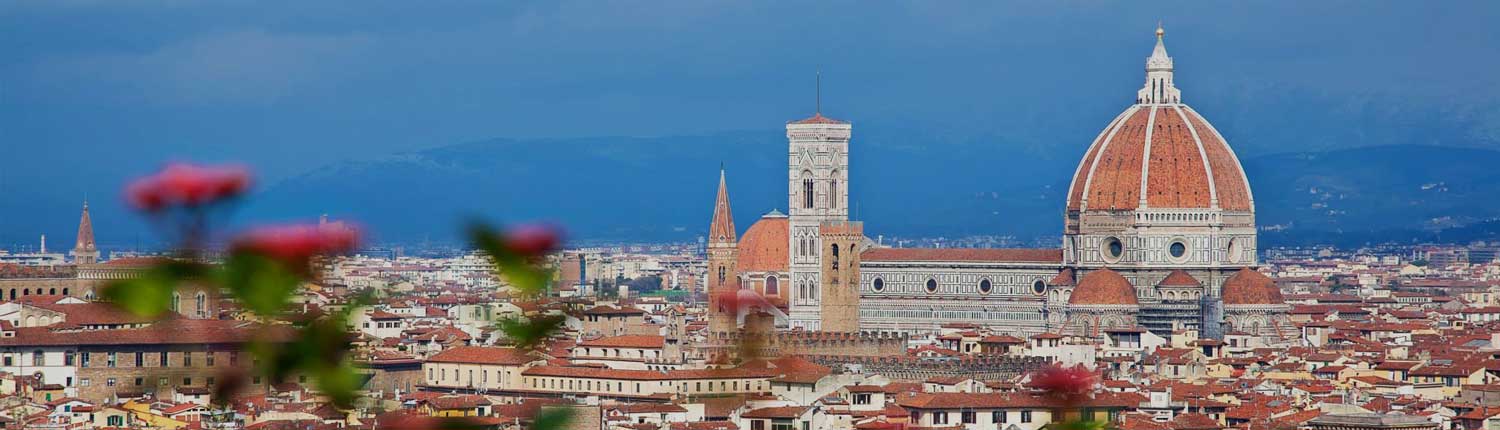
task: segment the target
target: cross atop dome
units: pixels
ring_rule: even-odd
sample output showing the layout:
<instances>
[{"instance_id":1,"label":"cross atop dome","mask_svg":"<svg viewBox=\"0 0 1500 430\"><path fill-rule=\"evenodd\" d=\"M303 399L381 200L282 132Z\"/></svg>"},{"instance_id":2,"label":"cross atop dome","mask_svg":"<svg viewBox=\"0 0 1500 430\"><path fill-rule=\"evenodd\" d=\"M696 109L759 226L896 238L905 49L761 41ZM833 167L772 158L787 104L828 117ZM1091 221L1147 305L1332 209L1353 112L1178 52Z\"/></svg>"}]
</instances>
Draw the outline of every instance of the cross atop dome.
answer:
<instances>
[{"instance_id":1,"label":"cross atop dome","mask_svg":"<svg viewBox=\"0 0 1500 430\"><path fill-rule=\"evenodd\" d=\"M1159 22L1156 32L1156 44L1151 55L1146 62L1146 81L1142 89L1138 91L1137 104L1176 104L1181 103L1181 96L1180 92L1173 83L1173 60L1167 53L1164 43L1164 30Z\"/></svg>"}]
</instances>

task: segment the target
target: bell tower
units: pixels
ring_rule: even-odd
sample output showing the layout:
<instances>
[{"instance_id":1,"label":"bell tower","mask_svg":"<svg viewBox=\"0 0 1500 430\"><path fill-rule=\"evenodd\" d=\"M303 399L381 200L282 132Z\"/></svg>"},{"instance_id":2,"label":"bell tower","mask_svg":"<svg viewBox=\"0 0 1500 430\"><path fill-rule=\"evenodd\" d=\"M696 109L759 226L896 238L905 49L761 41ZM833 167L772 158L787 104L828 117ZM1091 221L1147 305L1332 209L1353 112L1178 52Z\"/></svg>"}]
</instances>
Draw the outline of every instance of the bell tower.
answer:
<instances>
[{"instance_id":1,"label":"bell tower","mask_svg":"<svg viewBox=\"0 0 1500 430\"><path fill-rule=\"evenodd\" d=\"M735 309L724 308L731 305L722 302L725 297L733 297L738 284L736 276L736 263L738 256L736 230L732 218L724 169L721 167L720 178L707 245L708 263L708 279L706 291L709 299L710 332L728 332L736 329Z\"/></svg>"},{"instance_id":2,"label":"bell tower","mask_svg":"<svg viewBox=\"0 0 1500 430\"><path fill-rule=\"evenodd\" d=\"M789 213L789 273L792 286L789 317L791 327L812 330L821 330L821 302L823 295L820 269L824 247L819 227L825 222L848 222L848 156L851 127L850 123L821 115L819 99L814 115L805 119L789 122L786 127L789 144L788 183ZM820 96L820 77L817 89Z\"/></svg>"},{"instance_id":3,"label":"bell tower","mask_svg":"<svg viewBox=\"0 0 1500 430\"><path fill-rule=\"evenodd\" d=\"M75 246L71 252L74 259L75 264L94 264L98 262L99 252L96 245L87 201L84 201Z\"/></svg>"}]
</instances>

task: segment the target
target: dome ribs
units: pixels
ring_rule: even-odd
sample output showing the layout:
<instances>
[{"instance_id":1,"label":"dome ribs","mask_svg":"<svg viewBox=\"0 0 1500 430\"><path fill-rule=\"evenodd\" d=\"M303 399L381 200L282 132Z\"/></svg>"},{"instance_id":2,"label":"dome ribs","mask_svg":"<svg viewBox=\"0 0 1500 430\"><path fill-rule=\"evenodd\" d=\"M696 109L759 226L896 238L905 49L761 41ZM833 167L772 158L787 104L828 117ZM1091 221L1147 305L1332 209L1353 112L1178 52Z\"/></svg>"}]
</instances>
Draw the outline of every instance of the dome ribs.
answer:
<instances>
[{"instance_id":1,"label":"dome ribs","mask_svg":"<svg viewBox=\"0 0 1500 430\"><path fill-rule=\"evenodd\" d=\"M1081 208L1081 202L1089 175L1091 174L1093 165L1098 153L1103 146L1104 141L1109 138L1111 132L1124 120L1129 117L1130 110L1126 110L1119 115L1100 133L1089 147L1076 172L1070 187L1067 203L1067 210L1077 210Z\"/></svg>"},{"instance_id":2,"label":"dome ribs","mask_svg":"<svg viewBox=\"0 0 1500 430\"><path fill-rule=\"evenodd\" d=\"M1138 193L1144 159L1145 138L1151 109L1140 109L1127 120L1104 147L1088 185L1089 202L1088 209L1117 210L1127 210L1134 209L1139 201Z\"/></svg>"},{"instance_id":3,"label":"dome ribs","mask_svg":"<svg viewBox=\"0 0 1500 430\"><path fill-rule=\"evenodd\" d=\"M1217 132L1210 127L1204 119L1193 110L1187 109L1186 113L1191 125L1195 129L1203 143L1204 151L1213 174L1213 180L1218 196L1220 207L1227 210L1238 210L1247 211L1251 210L1250 197L1244 175L1237 160Z\"/></svg>"},{"instance_id":4,"label":"dome ribs","mask_svg":"<svg viewBox=\"0 0 1500 430\"><path fill-rule=\"evenodd\" d=\"M1152 138L1146 199L1148 207L1179 208L1209 208L1211 204L1208 181L1208 174L1205 170L1193 136L1178 114L1176 107L1163 107L1156 116Z\"/></svg>"}]
</instances>

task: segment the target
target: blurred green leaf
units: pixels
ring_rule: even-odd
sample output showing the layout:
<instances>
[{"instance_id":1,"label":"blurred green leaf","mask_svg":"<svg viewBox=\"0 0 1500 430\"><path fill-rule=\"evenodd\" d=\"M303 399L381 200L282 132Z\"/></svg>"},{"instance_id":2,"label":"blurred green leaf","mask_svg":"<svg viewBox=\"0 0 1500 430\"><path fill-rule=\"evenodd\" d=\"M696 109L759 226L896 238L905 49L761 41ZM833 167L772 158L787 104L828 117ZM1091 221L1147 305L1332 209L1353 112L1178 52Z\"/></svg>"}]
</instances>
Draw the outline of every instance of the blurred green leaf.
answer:
<instances>
[{"instance_id":1,"label":"blurred green leaf","mask_svg":"<svg viewBox=\"0 0 1500 430\"><path fill-rule=\"evenodd\" d=\"M326 384L335 390L345 386L345 381L336 380L348 376L337 373L337 367L346 366L346 359L350 346L350 334L347 329L345 314L335 313L299 323L296 335L288 341L282 342L276 339L264 340L252 345L252 352L261 362L261 372L274 381L283 381L295 375L306 374L316 378L321 386L323 377L336 378ZM332 398L343 393L328 393Z\"/></svg>"},{"instance_id":2,"label":"blurred green leaf","mask_svg":"<svg viewBox=\"0 0 1500 430\"><path fill-rule=\"evenodd\" d=\"M505 246L505 234L483 223L474 223L469 230L470 239L476 247L487 253L495 264L497 272L511 285L522 298L536 298L544 294L551 281L552 272L538 265L526 256L515 253Z\"/></svg>"},{"instance_id":3,"label":"blurred green leaf","mask_svg":"<svg viewBox=\"0 0 1500 430\"><path fill-rule=\"evenodd\" d=\"M542 345L545 341L561 327L565 320L565 315L536 315L529 317L510 317L501 319L497 322L501 330L518 347L524 349L535 349Z\"/></svg>"},{"instance_id":4,"label":"blurred green leaf","mask_svg":"<svg viewBox=\"0 0 1500 430\"><path fill-rule=\"evenodd\" d=\"M200 264L173 260L150 267L137 278L112 282L102 290L101 297L118 307L138 316L154 317L171 310L173 293L179 283L200 278L205 269Z\"/></svg>"},{"instance_id":5,"label":"blurred green leaf","mask_svg":"<svg viewBox=\"0 0 1500 430\"><path fill-rule=\"evenodd\" d=\"M572 414L570 410L558 408L549 408L541 410L534 419L530 430L553 430L560 429L567 425L572 419Z\"/></svg>"},{"instance_id":6,"label":"blurred green leaf","mask_svg":"<svg viewBox=\"0 0 1500 430\"><path fill-rule=\"evenodd\" d=\"M281 313L290 297L302 283L302 278L278 261L257 254L246 252L236 252L230 256L219 273L221 282L248 309L263 317L273 317Z\"/></svg>"},{"instance_id":7,"label":"blurred green leaf","mask_svg":"<svg viewBox=\"0 0 1500 430\"><path fill-rule=\"evenodd\" d=\"M348 409L352 408L358 396L358 392L362 385L363 379L355 370L351 363L345 361L336 366L318 369L314 373L318 390L330 400L337 408Z\"/></svg>"}]
</instances>

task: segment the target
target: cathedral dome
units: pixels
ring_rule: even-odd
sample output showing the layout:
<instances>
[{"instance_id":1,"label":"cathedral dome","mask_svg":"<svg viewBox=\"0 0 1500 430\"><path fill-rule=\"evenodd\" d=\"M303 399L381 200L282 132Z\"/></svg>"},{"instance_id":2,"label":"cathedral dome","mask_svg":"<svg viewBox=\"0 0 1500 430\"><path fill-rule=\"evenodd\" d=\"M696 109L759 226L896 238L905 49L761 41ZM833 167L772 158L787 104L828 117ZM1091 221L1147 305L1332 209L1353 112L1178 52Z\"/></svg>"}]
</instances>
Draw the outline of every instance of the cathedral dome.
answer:
<instances>
[{"instance_id":1,"label":"cathedral dome","mask_svg":"<svg viewBox=\"0 0 1500 430\"><path fill-rule=\"evenodd\" d=\"M1075 171L1067 201L1067 211L1126 211L1142 209L1220 209L1230 211L1253 212L1253 202L1248 183L1238 159L1220 134L1197 112L1181 102L1181 94L1173 82L1172 58L1167 55L1158 29L1158 43L1147 63L1147 82L1138 94L1136 103L1119 115L1096 137Z\"/></svg>"},{"instance_id":2,"label":"cathedral dome","mask_svg":"<svg viewBox=\"0 0 1500 430\"><path fill-rule=\"evenodd\" d=\"M787 216L777 211L772 211L754 223L741 237L737 247L738 256L736 269L741 272L786 272L789 267L789 221Z\"/></svg>"},{"instance_id":3,"label":"cathedral dome","mask_svg":"<svg viewBox=\"0 0 1500 430\"><path fill-rule=\"evenodd\" d=\"M1068 305L1129 305L1134 306L1139 304L1137 298L1135 289L1129 281L1117 272L1107 268L1090 272L1081 278L1068 301Z\"/></svg>"},{"instance_id":4,"label":"cathedral dome","mask_svg":"<svg viewBox=\"0 0 1500 430\"><path fill-rule=\"evenodd\" d=\"M1251 305L1284 304L1283 295L1273 279L1255 270L1248 268L1243 268L1226 280L1222 287L1222 297L1224 305Z\"/></svg>"}]
</instances>

